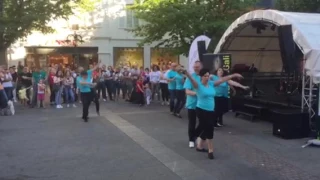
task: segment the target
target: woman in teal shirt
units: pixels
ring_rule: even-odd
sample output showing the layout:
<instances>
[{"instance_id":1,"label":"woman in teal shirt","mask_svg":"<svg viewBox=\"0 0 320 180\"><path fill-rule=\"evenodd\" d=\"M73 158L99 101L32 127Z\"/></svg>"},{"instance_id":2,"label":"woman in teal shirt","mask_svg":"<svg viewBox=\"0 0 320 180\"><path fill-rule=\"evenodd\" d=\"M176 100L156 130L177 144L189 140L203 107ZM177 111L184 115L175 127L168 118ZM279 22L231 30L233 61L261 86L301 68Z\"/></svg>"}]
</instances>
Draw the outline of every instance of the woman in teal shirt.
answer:
<instances>
[{"instance_id":1,"label":"woman in teal shirt","mask_svg":"<svg viewBox=\"0 0 320 180\"><path fill-rule=\"evenodd\" d=\"M233 78L242 78L241 74L234 74L223 77L216 81L209 81L210 75L208 69L203 69L198 73L201 78L201 82L196 81L187 71L186 74L196 91L197 101L196 108L196 112L199 120L199 124L196 130L198 137L200 134L201 141L197 145L197 151L203 151L203 145L206 139L208 147L208 159L214 159L213 152L213 133L214 129L213 127L215 119L215 105L214 98L216 94L216 87L222 83L232 79Z\"/></svg>"},{"instance_id":2,"label":"woman in teal shirt","mask_svg":"<svg viewBox=\"0 0 320 180\"><path fill-rule=\"evenodd\" d=\"M85 122L88 122L89 107L91 103L92 99L92 95L91 88L92 88L97 84L93 83L92 82L91 77L88 75L91 74L86 71L84 71L80 73L81 77L78 77L77 80L77 87L78 87L81 94L81 98L83 107L82 118Z\"/></svg>"},{"instance_id":3,"label":"woman in teal shirt","mask_svg":"<svg viewBox=\"0 0 320 180\"><path fill-rule=\"evenodd\" d=\"M236 87L246 90L250 88L248 86L244 86L241 84L237 82L230 80L229 81L221 83L220 85L216 86L216 91L215 102L216 106L215 111L217 119L216 124L213 126L218 127L224 126L223 125L223 114L225 114L229 109L229 88L233 86ZM210 80L215 81L216 81L223 77L226 73L222 68L218 68L215 74L217 74L212 76L211 76Z\"/></svg>"},{"instance_id":4,"label":"woman in teal shirt","mask_svg":"<svg viewBox=\"0 0 320 180\"><path fill-rule=\"evenodd\" d=\"M183 67L179 65L177 68L177 72L175 78L174 77L176 87L175 88L176 98L176 102L174 108L174 116L181 118L182 118L182 115L181 117L180 112L183 107L185 103L185 98L186 100L184 87L185 75L183 73Z\"/></svg>"}]
</instances>

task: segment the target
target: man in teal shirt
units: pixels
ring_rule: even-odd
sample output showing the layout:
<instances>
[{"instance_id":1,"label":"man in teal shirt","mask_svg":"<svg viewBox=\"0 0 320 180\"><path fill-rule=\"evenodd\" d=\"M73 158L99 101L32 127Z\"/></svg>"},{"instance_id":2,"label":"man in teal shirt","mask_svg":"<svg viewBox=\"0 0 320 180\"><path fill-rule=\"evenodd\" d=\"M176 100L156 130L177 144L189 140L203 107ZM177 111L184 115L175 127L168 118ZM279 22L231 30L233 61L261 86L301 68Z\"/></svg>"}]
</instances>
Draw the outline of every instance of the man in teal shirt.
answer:
<instances>
[{"instance_id":1,"label":"man in teal shirt","mask_svg":"<svg viewBox=\"0 0 320 180\"><path fill-rule=\"evenodd\" d=\"M185 75L181 72L184 71L183 67L179 65L177 68L177 72L175 78L175 82L176 86L175 91L176 101L174 109L174 115L177 117L182 118L182 116L180 114L181 109L184 107L186 101L185 100L185 91L184 89Z\"/></svg>"},{"instance_id":2,"label":"man in teal shirt","mask_svg":"<svg viewBox=\"0 0 320 180\"><path fill-rule=\"evenodd\" d=\"M197 98L196 94L195 89L192 85L190 79L186 79L185 83L184 84L185 91L187 95L186 103L186 107L188 110L188 122L189 120L188 127L189 143L189 147L192 148L195 146L196 134L195 130L196 128L196 110ZM200 76L198 75L202 67L202 65L200 61L196 61L193 68L194 68L194 72L192 75L192 76L196 81L200 82Z\"/></svg>"},{"instance_id":3,"label":"man in teal shirt","mask_svg":"<svg viewBox=\"0 0 320 180\"><path fill-rule=\"evenodd\" d=\"M37 103L37 96L38 86L37 86L39 82L40 78L41 79L45 80L47 77L47 73L42 69L40 70L39 68L35 67L33 73L32 71L32 76L33 90L33 94L35 94L32 98L32 100L31 107L35 107Z\"/></svg>"},{"instance_id":4,"label":"man in teal shirt","mask_svg":"<svg viewBox=\"0 0 320 180\"><path fill-rule=\"evenodd\" d=\"M177 65L176 63L172 63L169 71L166 78L168 82L168 87L170 98L170 111L173 115L174 113L174 108L176 96L176 91L175 93L176 87L176 85L175 78L177 74L176 69Z\"/></svg>"}]
</instances>

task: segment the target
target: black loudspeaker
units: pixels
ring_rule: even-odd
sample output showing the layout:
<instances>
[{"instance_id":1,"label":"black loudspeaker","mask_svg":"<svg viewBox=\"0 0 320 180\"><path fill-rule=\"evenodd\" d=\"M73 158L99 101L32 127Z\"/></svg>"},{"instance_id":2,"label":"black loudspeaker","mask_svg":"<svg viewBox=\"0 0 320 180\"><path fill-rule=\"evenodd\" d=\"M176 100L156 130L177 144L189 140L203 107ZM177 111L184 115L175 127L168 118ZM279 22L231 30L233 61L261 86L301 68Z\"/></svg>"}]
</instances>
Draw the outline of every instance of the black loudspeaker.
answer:
<instances>
[{"instance_id":1,"label":"black loudspeaker","mask_svg":"<svg viewBox=\"0 0 320 180\"><path fill-rule=\"evenodd\" d=\"M279 45L281 53L282 61L283 65L283 69L288 73L292 73L298 70L298 60L295 56L295 48L296 46L294 40L293 41L292 26L290 25L284 25L278 27L278 33Z\"/></svg>"},{"instance_id":2,"label":"black loudspeaker","mask_svg":"<svg viewBox=\"0 0 320 180\"><path fill-rule=\"evenodd\" d=\"M198 53L200 62L203 62L203 55L207 53L207 51L205 41L198 41L197 43L198 49Z\"/></svg>"},{"instance_id":3,"label":"black loudspeaker","mask_svg":"<svg viewBox=\"0 0 320 180\"><path fill-rule=\"evenodd\" d=\"M286 139L295 139L308 137L310 132L309 121L308 113L303 113L299 110L272 110L271 113L271 119L273 122L273 135Z\"/></svg>"}]
</instances>

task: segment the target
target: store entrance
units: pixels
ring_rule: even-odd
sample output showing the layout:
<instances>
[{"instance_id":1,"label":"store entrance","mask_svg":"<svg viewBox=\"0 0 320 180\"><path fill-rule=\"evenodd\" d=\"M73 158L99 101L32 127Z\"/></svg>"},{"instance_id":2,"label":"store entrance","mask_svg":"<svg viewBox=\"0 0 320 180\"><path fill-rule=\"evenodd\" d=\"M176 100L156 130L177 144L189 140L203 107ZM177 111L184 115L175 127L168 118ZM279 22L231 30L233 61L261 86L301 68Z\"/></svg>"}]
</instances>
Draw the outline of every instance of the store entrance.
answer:
<instances>
[{"instance_id":1,"label":"store entrance","mask_svg":"<svg viewBox=\"0 0 320 180\"><path fill-rule=\"evenodd\" d=\"M65 54L65 55L60 54L58 55L48 55L48 64L52 65L53 64L61 64L65 65L70 66L74 64L74 61L72 55Z\"/></svg>"}]
</instances>

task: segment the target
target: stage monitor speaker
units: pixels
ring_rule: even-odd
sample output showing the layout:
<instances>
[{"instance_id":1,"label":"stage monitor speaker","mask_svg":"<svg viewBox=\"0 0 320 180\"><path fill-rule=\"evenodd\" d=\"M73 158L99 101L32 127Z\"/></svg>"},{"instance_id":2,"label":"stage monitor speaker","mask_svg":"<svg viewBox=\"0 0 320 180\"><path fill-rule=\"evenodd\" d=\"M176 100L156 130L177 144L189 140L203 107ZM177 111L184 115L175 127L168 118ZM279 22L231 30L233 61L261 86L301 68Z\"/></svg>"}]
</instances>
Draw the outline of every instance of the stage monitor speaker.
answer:
<instances>
[{"instance_id":1,"label":"stage monitor speaker","mask_svg":"<svg viewBox=\"0 0 320 180\"><path fill-rule=\"evenodd\" d=\"M207 51L205 41L198 41L197 43L198 49L198 53L200 62L203 62L203 55L207 53Z\"/></svg>"},{"instance_id":2,"label":"stage monitor speaker","mask_svg":"<svg viewBox=\"0 0 320 180\"><path fill-rule=\"evenodd\" d=\"M296 110L272 110L271 113L271 119L273 122L273 135L286 139L295 139L308 137L310 132L309 123L309 117L308 113L303 113L299 110L298 109Z\"/></svg>"},{"instance_id":3,"label":"stage monitor speaker","mask_svg":"<svg viewBox=\"0 0 320 180\"><path fill-rule=\"evenodd\" d=\"M202 63L203 67L210 70L211 73L212 71L212 73L216 70L214 66L215 66L214 60L215 61L216 59L220 59L218 55L216 54L206 53L208 54L204 54L203 56L203 60Z\"/></svg>"},{"instance_id":4,"label":"stage monitor speaker","mask_svg":"<svg viewBox=\"0 0 320 180\"><path fill-rule=\"evenodd\" d=\"M296 47L295 43L293 39L292 27L293 26L289 25L278 26L278 34L279 44L281 55L284 71L290 73L297 71L299 63L297 57L295 57L295 47Z\"/></svg>"},{"instance_id":5,"label":"stage monitor speaker","mask_svg":"<svg viewBox=\"0 0 320 180\"><path fill-rule=\"evenodd\" d=\"M230 71L232 59L231 58L231 54L225 53L216 54L208 53L203 55L203 60L202 64L204 68L208 69L212 72L214 72L219 68L223 68L223 70L227 73L231 72Z\"/></svg>"}]
</instances>

